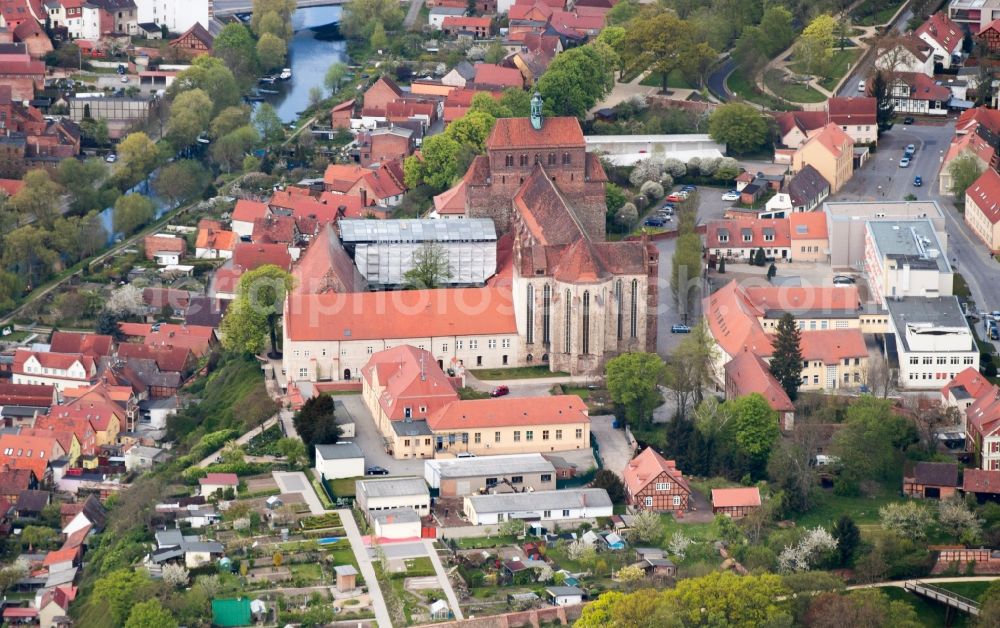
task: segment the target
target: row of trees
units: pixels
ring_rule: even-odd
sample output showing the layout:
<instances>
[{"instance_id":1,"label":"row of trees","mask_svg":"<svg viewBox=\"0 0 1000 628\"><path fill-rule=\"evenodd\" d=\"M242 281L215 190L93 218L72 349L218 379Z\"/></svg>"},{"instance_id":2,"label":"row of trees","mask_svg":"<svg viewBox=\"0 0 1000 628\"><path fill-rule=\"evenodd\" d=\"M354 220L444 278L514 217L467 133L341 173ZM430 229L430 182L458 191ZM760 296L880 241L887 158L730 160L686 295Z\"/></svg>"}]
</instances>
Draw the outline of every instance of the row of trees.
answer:
<instances>
[{"instance_id":1,"label":"row of trees","mask_svg":"<svg viewBox=\"0 0 1000 628\"><path fill-rule=\"evenodd\" d=\"M284 65L287 57L288 44L293 35L291 16L295 8L295 0L254 0L250 28L237 21L226 25L214 39L212 54L222 60L232 73L240 85L245 88L252 84L260 73L280 68Z\"/></svg>"}]
</instances>

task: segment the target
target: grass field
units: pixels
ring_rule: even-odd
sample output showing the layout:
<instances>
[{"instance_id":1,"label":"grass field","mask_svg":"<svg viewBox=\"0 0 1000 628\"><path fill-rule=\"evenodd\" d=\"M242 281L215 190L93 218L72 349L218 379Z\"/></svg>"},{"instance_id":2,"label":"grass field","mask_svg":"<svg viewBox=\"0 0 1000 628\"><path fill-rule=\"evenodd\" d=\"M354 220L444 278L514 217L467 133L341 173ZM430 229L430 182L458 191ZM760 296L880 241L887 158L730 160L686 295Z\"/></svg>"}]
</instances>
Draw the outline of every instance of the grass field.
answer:
<instances>
[{"instance_id":1,"label":"grass field","mask_svg":"<svg viewBox=\"0 0 1000 628\"><path fill-rule=\"evenodd\" d=\"M830 76L820 80L820 85L826 89L832 91L861 54L861 50L856 48L847 48L844 50L835 50L831 60L831 65Z\"/></svg>"},{"instance_id":2,"label":"grass field","mask_svg":"<svg viewBox=\"0 0 1000 628\"><path fill-rule=\"evenodd\" d=\"M790 110L790 107L769 95L759 91L753 83L750 77L738 67L727 79L727 84L730 91L744 99L770 109L778 111Z\"/></svg>"},{"instance_id":3,"label":"grass field","mask_svg":"<svg viewBox=\"0 0 1000 628\"><path fill-rule=\"evenodd\" d=\"M488 369L473 369L469 371L478 379L487 381L494 380L523 379L534 379L560 377L568 376L568 373L558 371L554 372L550 371L548 366L530 366L528 367L519 367Z\"/></svg>"},{"instance_id":4,"label":"grass field","mask_svg":"<svg viewBox=\"0 0 1000 628\"><path fill-rule=\"evenodd\" d=\"M955 613L953 620L950 624L946 623L946 607L922 597L899 588L888 587L881 590L891 599L905 602L913 606L921 623L928 628L937 628L948 625L954 628L961 628L972 625L967 616L962 613Z\"/></svg>"},{"instance_id":5,"label":"grass field","mask_svg":"<svg viewBox=\"0 0 1000 628\"><path fill-rule=\"evenodd\" d=\"M873 13L872 8L877 3L873 2L860 3L859 10L852 15L854 23L859 26L884 25L895 13L904 0L889 0Z\"/></svg>"},{"instance_id":6,"label":"grass field","mask_svg":"<svg viewBox=\"0 0 1000 628\"><path fill-rule=\"evenodd\" d=\"M830 490L824 490L817 498L817 505L806 514L796 518L797 525L801 527L829 526L843 514L848 514L858 525L875 524L879 521L879 508L890 502L901 501L901 498L884 488L882 493L874 497L849 497L836 495Z\"/></svg>"},{"instance_id":7,"label":"grass field","mask_svg":"<svg viewBox=\"0 0 1000 628\"><path fill-rule=\"evenodd\" d=\"M330 480L328 482L335 495L338 497L355 497L355 480L365 478L345 478Z\"/></svg>"},{"instance_id":8,"label":"grass field","mask_svg":"<svg viewBox=\"0 0 1000 628\"><path fill-rule=\"evenodd\" d=\"M986 581L977 581L975 582L964 582L938 583L937 586L974 600L979 600L989 587L991 583Z\"/></svg>"},{"instance_id":9,"label":"grass field","mask_svg":"<svg viewBox=\"0 0 1000 628\"><path fill-rule=\"evenodd\" d=\"M764 77L766 85L777 95L782 98L791 102L808 103L822 102L826 100L825 96L815 89L807 85L786 82L783 80L784 74L778 70L772 70L765 73Z\"/></svg>"},{"instance_id":10,"label":"grass field","mask_svg":"<svg viewBox=\"0 0 1000 628\"><path fill-rule=\"evenodd\" d=\"M691 84L685 79L680 71L676 70L669 75L667 82L668 88L687 89L695 89L698 87ZM658 72L652 72L640 81L641 85L660 88L662 84L662 73Z\"/></svg>"},{"instance_id":11,"label":"grass field","mask_svg":"<svg viewBox=\"0 0 1000 628\"><path fill-rule=\"evenodd\" d=\"M953 274L954 279L953 282L953 294L961 298L968 298L971 296L971 292L966 281L962 275L957 272Z\"/></svg>"}]
</instances>

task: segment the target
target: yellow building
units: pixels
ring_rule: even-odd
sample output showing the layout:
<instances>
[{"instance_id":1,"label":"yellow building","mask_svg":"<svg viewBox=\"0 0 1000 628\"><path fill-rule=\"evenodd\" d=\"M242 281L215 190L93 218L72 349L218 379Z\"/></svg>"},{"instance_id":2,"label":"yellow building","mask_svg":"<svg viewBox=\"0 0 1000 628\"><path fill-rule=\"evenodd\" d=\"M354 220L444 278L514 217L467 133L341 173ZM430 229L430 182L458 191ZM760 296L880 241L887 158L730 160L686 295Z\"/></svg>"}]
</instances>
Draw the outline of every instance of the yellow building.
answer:
<instances>
[{"instance_id":1,"label":"yellow building","mask_svg":"<svg viewBox=\"0 0 1000 628\"><path fill-rule=\"evenodd\" d=\"M795 261L818 262L829 262L829 246L826 216L824 212L795 212L788 215L791 241L791 258Z\"/></svg>"},{"instance_id":2,"label":"yellow building","mask_svg":"<svg viewBox=\"0 0 1000 628\"><path fill-rule=\"evenodd\" d=\"M979 238L985 243L992 253L1000 252L1000 174L991 168L987 168L984 172L966 191L965 214L965 221Z\"/></svg>"},{"instance_id":3,"label":"yellow building","mask_svg":"<svg viewBox=\"0 0 1000 628\"><path fill-rule=\"evenodd\" d=\"M797 173L806 165L812 166L830 183L831 193L835 193L853 176L853 139L836 124L830 122L822 130L811 137L794 152L792 160L792 171Z\"/></svg>"},{"instance_id":4,"label":"yellow building","mask_svg":"<svg viewBox=\"0 0 1000 628\"><path fill-rule=\"evenodd\" d=\"M800 390L830 390L840 388L859 388L864 382L868 366L868 353L862 333L856 328L802 333L800 347L803 359Z\"/></svg>"}]
</instances>

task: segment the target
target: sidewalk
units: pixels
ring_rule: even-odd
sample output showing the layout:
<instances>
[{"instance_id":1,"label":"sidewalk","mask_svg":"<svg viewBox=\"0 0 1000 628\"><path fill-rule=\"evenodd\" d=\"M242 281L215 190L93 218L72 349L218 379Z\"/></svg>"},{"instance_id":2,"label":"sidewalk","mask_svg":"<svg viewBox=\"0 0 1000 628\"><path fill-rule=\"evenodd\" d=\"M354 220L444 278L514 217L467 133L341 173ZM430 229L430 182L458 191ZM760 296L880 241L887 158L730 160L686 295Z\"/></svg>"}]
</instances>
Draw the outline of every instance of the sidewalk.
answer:
<instances>
[{"instance_id":1,"label":"sidewalk","mask_svg":"<svg viewBox=\"0 0 1000 628\"><path fill-rule=\"evenodd\" d=\"M375 613L377 623L380 628L392 628L392 622L370 558L362 540L360 533L351 511L347 509L336 509L342 523L368 590Z\"/></svg>"},{"instance_id":2,"label":"sidewalk","mask_svg":"<svg viewBox=\"0 0 1000 628\"><path fill-rule=\"evenodd\" d=\"M431 539L424 539L424 545L437 574L438 581L446 596L451 607L455 619L460 621L464 619L458 599L455 593L435 547Z\"/></svg>"}]
</instances>

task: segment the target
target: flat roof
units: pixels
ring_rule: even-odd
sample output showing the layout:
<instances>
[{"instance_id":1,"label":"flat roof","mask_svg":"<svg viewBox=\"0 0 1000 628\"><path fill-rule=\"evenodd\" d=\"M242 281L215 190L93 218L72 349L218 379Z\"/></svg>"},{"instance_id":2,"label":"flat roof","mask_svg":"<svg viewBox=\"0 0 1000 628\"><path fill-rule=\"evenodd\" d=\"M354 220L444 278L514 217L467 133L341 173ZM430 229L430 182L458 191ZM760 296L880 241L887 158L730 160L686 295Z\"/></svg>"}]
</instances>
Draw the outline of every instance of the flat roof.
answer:
<instances>
[{"instance_id":1,"label":"flat roof","mask_svg":"<svg viewBox=\"0 0 1000 628\"><path fill-rule=\"evenodd\" d=\"M592 489L568 489L549 491L540 491L529 493L519 493L471 496L467 498L477 513L489 513L508 512L526 510L557 510L582 507L611 507L612 503L605 489Z\"/></svg>"},{"instance_id":2,"label":"flat roof","mask_svg":"<svg viewBox=\"0 0 1000 628\"><path fill-rule=\"evenodd\" d=\"M446 242L497 241L496 229L492 219L484 218L462 220L407 219L369 220L364 219L344 220L338 222L342 242L346 244L381 242L423 242L427 241Z\"/></svg>"},{"instance_id":3,"label":"flat roof","mask_svg":"<svg viewBox=\"0 0 1000 628\"><path fill-rule=\"evenodd\" d=\"M419 514L411 508L397 508L393 509L378 511L374 514L374 518L381 524L396 523L419 522L420 518Z\"/></svg>"},{"instance_id":4,"label":"flat roof","mask_svg":"<svg viewBox=\"0 0 1000 628\"><path fill-rule=\"evenodd\" d=\"M422 478L410 477L403 478L391 478L356 480L356 494L364 493L368 498L397 497L416 495L429 495L428 487Z\"/></svg>"},{"instance_id":5,"label":"flat roof","mask_svg":"<svg viewBox=\"0 0 1000 628\"><path fill-rule=\"evenodd\" d=\"M824 202L823 207L825 212L834 220L867 220L897 217L906 218L943 218L943 212L936 201L927 200L923 201L890 201L874 202L864 201ZM885 214L884 218L876 214Z\"/></svg>"},{"instance_id":6,"label":"flat roof","mask_svg":"<svg viewBox=\"0 0 1000 628\"><path fill-rule=\"evenodd\" d=\"M962 311L957 297L953 295L936 297L909 297L898 299L887 299L887 308L897 331L896 335L906 351L910 351L905 331L907 325L914 325L935 328L969 329L968 323Z\"/></svg>"},{"instance_id":7,"label":"flat roof","mask_svg":"<svg viewBox=\"0 0 1000 628\"><path fill-rule=\"evenodd\" d=\"M526 454L476 457L449 459L434 459L425 461L426 466L436 467L442 478L456 478L495 475L507 475L515 473L555 473L555 466L538 453Z\"/></svg>"},{"instance_id":8,"label":"flat roof","mask_svg":"<svg viewBox=\"0 0 1000 628\"><path fill-rule=\"evenodd\" d=\"M866 224L880 255L897 262L900 267L907 265L916 269L935 269L941 272L951 272L950 266L939 242L932 224L929 219L881 221L871 221Z\"/></svg>"},{"instance_id":9,"label":"flat roof","mask_svg":"<svg viewBox=\"0 0 1000 628\"><path fill-rule=\"evenodd\" d=\"M428 436L433 434L428 425L426 420L402 420L400 421L392 421L391 425L395 434L398 436L408 437L419 436Z\"/></svg>"},{"instance_id":10,"label":"flat roof","mask_svg":"<svg viewBox=\"0 0 1000 628\"><path fill-rule=\"evenodd\" d=\"M315 445L316 452L325 460L364 458L363 452L359 446L352 442L345 442L333 444Z\"/></svg>"}]
</instances>

